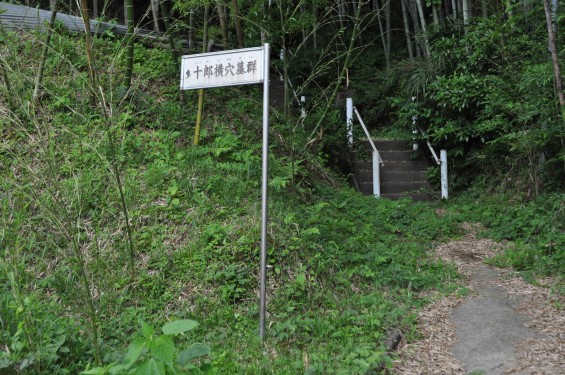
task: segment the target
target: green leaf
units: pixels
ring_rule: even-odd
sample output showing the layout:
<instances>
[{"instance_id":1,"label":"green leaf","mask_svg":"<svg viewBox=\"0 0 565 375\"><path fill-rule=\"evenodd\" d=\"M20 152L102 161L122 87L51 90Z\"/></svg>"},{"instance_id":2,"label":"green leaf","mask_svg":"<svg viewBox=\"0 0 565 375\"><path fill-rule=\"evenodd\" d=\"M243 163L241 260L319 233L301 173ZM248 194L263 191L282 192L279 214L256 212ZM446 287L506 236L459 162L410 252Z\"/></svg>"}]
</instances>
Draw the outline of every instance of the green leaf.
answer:
<instances>
[{"instance_id":1,"label":"green leaf","mask_svg":"<svg viewBox=\"0 0 565 375\"><path fill-rule=\"evenodd\" d=\"M141 319L140 319L139 323L140 323L142 335L146 338L150 338L154 333L154 328L150 325Z\"/></svg>"},{"instance_id":2,"label":"green leaf","mask_svg":"<svg viewBox=\"0 0 565 375\"><path fill-rule=\"evenodd\" d=\"M295 280L296 285L301 289L303 290L305 288L306 284L306 278L305 274L298 274Z\"/></svg>"},{"instance_id":3,"label":"green leaf","mask_svg":"<svg viewBox=\"0 0 565 375\"><path fill-rule=\"evenodd\" d=\"M172 321L165 324L162 328L162 332L166 335L174 335L188 331L193 329L198 326L198 322L191 320L175 320L177 321Z\"/></svg>"},{"instance_id":4,"label":"green leaf","mask_svg":"<svg viewBox=\"0 0 565 375\"><path fill-rule=\"evenodd\" d=\"M145 348L145 344L146 340L144 337L139 337L134 339L132 343L129 345L128 350L124 358L126 368L131 367L139 358L143 352Z\"/></svg>"},{"instance_id":5,"label":"green leaf","mask_svg":"<svg viewBox=\"0 0 565 375\"><path fill-rule=\"evenodd\" d=\"M137 375L166 375L165 367L164 363L160 361L156 361L153 357L143 362L143 364L139 367L135 373Z\"/></svg>"},{"instance_id":6,"label":"green leaf","mask_svg":"<svg viewBox=\"0 0 565 375\"><path fill-rule=\"evenodd\" d=\"M177 185L173 185L168 188L168 193L172 196L176 195L176 192L177 194L179 188L178 187Z\"/></svg>"},{"instance_id":7,"label":"green leaf","mask_svg":"<svg viewBox=\"0 0 565 375\"><path fill-rule=\"evenodd\" d=\"M162 361L166 365L171 368L175 368L174 367L173 361L176 350L172 337L167 335L160 335L151 341L150 345L150 349L153 356Z\"/></svg>"},{"instance_id":8,"label":"green leaf","mask_svg":"<svg viewBox=\"0 0 565 375\"><path fill-rule=\"evenodd\" d=\"M88 375L103 375L107 373L107 371L105 367L98 367L83 371L79 374Z\"/></svg>"},{"instance_id":9,"label":"green leaf","mask_svg":"<svg viewBox=\"0 0 565 375\"><path fill-rule=\"evenodd\" d=\"M203 356L210 355L212 349L208 345L204 344L196 343L179 353L177 357L177 363L184 367L188 362L195 358L201 357Z\"/></svg>"},{"instance_id":10,"label":"green leaf","mask_svg":"<svg viewBox=\"0 0 565 375\"><path fill-rule=\"evenodd\" d=\"M127 368L123 365L116 365L111 367L110 366L109 373L111 375L123 374L124 372Z\"/></svg>"},{"instance_id":11,"label":"green leaf","mask_svg":"<svg viewBox=\"0 0 565 375\"><path fill-rule=\"evenodd\" d=\"M302 232L303 235L319 235L320 233L319 229L314 227L312 228L310 228L303 231Z\"/></svg>"}]
</instances>

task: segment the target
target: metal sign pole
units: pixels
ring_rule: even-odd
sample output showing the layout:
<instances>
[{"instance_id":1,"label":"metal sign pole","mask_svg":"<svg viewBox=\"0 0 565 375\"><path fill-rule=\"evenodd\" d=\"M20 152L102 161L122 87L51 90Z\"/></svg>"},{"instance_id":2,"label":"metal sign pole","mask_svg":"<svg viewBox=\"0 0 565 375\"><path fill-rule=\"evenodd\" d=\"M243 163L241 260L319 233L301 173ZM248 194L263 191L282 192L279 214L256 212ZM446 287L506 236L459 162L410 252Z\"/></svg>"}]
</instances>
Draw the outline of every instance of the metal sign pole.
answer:
<instances>
[{"instance_id":1,"label":"metal sign pole","mask_svg":"<svg viewBox=\"0 0 565 375\"><path fill-rule=\"evenodd\" d=\"M269 124L269 93L270 53L269 44L265 43L262 47L258 47L185 56L182 57L180 84L180 90L250 84L263 82L263 138L262 161L262 208L261 231L260 268L260 311L259 334L262 340L265 334L267 249L268 199L267 191L268 185L268 160L269 142L268 138Z\"/></svg>"},{"instance_id":2,"label":"metal sign pole","mask_svg":"<svg viewBox=\"0 0 565 375\"><path fill-rule=\"evenodd\" d=\"M266 275L267 253L267 222L268 218L267 214L268 204L267 194L268 182L268 161L269 141L268 137L269 123L269 73L270 69L269 44L265 43L263 49L263 55L264 61L263 72L264 76L263 81L263 139L262 162L262 209L261 232L261 247L260 282L260 312L259 335L262 340L265 334L266 296Z\"/></svg>"}]
</instances>

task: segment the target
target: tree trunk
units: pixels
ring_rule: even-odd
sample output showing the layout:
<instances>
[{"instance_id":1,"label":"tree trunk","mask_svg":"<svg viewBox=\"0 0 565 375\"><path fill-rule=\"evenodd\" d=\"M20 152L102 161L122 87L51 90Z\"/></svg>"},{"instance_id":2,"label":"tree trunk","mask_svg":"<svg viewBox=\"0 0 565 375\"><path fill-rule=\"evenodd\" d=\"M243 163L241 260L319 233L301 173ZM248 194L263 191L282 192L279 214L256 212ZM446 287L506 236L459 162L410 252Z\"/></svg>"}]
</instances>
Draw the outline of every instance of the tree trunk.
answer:
<instances>
[{"instance_id":1,"label":"tree trunk","mask_svg":"<svg viewBox=\"0 0 565 375\"><path fill-rule=\"evenodd\" d=\"M194 47L194 11L191 9L189 12L189 18L188 37L188 41L189 49L195 48Z\"/></svg>"},{"instance_id":2,"label":"tree trunk","mask_svg":"<svg viewBox=\"0 0 565 375\"><path fill-rule=\"evenodd\" d=\"M451 2L452 14L455 19L457 18L457 0L451 0Z\"/></svg>"},{"instance_id":3,"label":"tree trunk","mask_svg":"<svg viewBox=\"0 0 565 375\"><path fill-rule=\"evenodd\" d=\"M407 1L405 0L401 0L401 5L403 17L405 35L407 44L409 58L412 59L414 58L414 54L410 33L410 29L407 10L405 2Z\"/></svg>"},{"instance_id":4,"label":"tree trunk","mask_svg":"<svg viewBox=\"0 0 565 375\"><path fill-rule=\"evenodd\" d=\"M222 42L224 46L224 50L228 49L229 40L227 23L226 19L226 15L224 6L223 1L219 0L218 0L216 5L219 19L220 23L220 27L222 36Z\"/></svg>"},{"instance_id":5,"label":"tree trunk","mask_svg":"<svg viewBox=\"0 0 565 375\"><path fill-rule=\"evenodd\" d=\"M463 8L463 16L464 24L468 24L469 21L471 16L471 8L469 0L463 0L462 4Z\"/></svg>"},{"instance_id":6,"label":"tree trunk","mask_svg":"<svg viewBox=\"0 0 565 375\"><path fill-rule=\"evenodd\" d=\"M482 14L483 17L486 18L488 17L488 1L486 0L482 0L481 6Z\"/></svg>"},{"instance_id":7,"label":"tree trunk","mask_svg":"<svg viewBox=\"0 0 565 375\"><path fill-rule=\"evenodd\" d=\"M93 0L92 3L93 3L92 10L92 15L94 19L97 19L99 16L98 0ZM53 9L53 6L52 7Z\"/></svg>"},{"instance_id":8,"label":"tree trunk","mask_svg":"<svg viewBox=\"0 0 565 375\"><path fill-rule=\"evenodd\" d=\"M434 25L438 25L439 23L439 19L437 7L435 3L432 3L432 11L433 21Z\"/></svg>"},{"instance_id":9,"label":"tree trunk","mask_svg":"<svg viewBox=\"0 0 565 375\"><path fill-rule=\"evenodd\" d=\"M422 0L416 0L418 11L419 16L421 24L422 34L423 32L424 51L426 55L427 58L431 57L431 54L428 41L427 32L427 25L425 19L423 4Z\"/></svg>"},{"instance_id":10,"label":"tree trunk","mask_svg":"<svg viewBox=\"0 0 565 375\"><path fill-rule=\"evenodd\" d=\"M160 30L159 19L159 1L161 0L151 0L150 3L151 10L152 14L154 27L154 31L158 32L162 31Z\"/></svg>"},{"instance_id":11,"label":"tree trunk","mask_svg":"<svg viewBox=\"0 0 565 375\"><path fill-rule=\"evenodd\" d=\"M421 29L418 15L417 6L414 0L405 0L406 7L411 18L415 29L416 49L416 53L417 57L421 57L426 52L422 52L425 48L423 40L423 34Z\"/></svg>"},{"instance_id":12,"label":"tree trunk","mask_svg":"<svg viewBox=\"0 0 565 375\"><path fill-rule=\"evenodd\" d=\"M40 94L40 89L42 85L42 81L44 76L44 70L49 48L50 44L50 40L53 32L53 29L57 13L56 2L51 9L51 16L46 36L45 42L42 49L42 55L41 55L39 68L37 73L35 81L35 85L32 97L32 102L35 102L38 98Z\"/></svg>"},{"instance_id":13,"label":"tree trunk","mask_svg":"<svg viewBox=\"0 0 565 375\"><path fill-rule=\"evenodd\" d=\"M313 24L312 38L313 40L313 48L317 50L317 39L318 19L318 10L317 5L315 1L313 1L312 4Z\"/></svg>"},{"instance_id":14,"label":"tree trunk","mask_svg":"<svg viewBox=\"0 0 565 375\"><path fill-rule=\"evenodd\" d=\"M167 5L164 0L160 0L159 5L160 3L161 14L162 12L165 29L168 35L169 47L171 54L171 58L175 67L177 71L180 71L180 66L178 53L176 48L175 43L173 36L170 32L170 22L169 11ZM190 48L190 41L189 46Z\"/></svg>"},{"instance_id":15,"label":"tree trunk","mask_svg":"<svg viewBox=\"0 0 565 375\"><path fill-rule=\"evenodd\" d=\"M554 33L555 34L557 33L557 29L558 9L558 5L559 1L557 0L552 0L552 7L551 11L552 15L552 22Z\"/></svg>"},{"instance_id":16,"label":"tree trunk","mask_svg":"<svg viewBox=\"0 0 565 375\"><path fill-rule=\"evenodd\" d=\"M244 48L245 44L244 43L244 35L242 26L241 21L241 16L238 5L238 0L232 0L233 13L235 26L237 35L238 43L239 48Z\"/></svg>"},{"instance_id":17,"label":"tree trunk","mask_svg":"<svg viewBox=\"0 0 565 375\"><path fill-rule=\"evenodd\" d=\"M378 9L377 18L380 32L381 36L381 39L385 56L386 64L388 70L390 67L390 56L389 51L387 48L387 44L385 32L383 26L382 19L382 15L383 9L379 4Z\"/></svg>"},{"instance_id":18,"label":"tree trunk","mask_svg":"<svg viewBox=\"0 0 565 375\"><path fill-rule=\"evenodd\" d=\"M385 6L385 16L386 38L386 48L388 56L387 68L390 68L391 52L391 3L390 1L386 1Z\"/></svg>"},{"instance_id":19,"label":"tree trunk","mask_svg":"<svg viewBox=\"0 0 565 375\"><path fill-rule=\"evenodd\" d=\"M565 123L565 95L563 91L563 83L559 65L558 54L556 39L556 35L554 31L552 16L548 0L543 0L544 4L548 34L548 43L553 65L555 85L558 95L562 119L563 123ZM562 135L560 139L562 147L565 149L565 142ZM563 164L564 172L565 170L565 159Z\"/></svg>"}]
</instances>

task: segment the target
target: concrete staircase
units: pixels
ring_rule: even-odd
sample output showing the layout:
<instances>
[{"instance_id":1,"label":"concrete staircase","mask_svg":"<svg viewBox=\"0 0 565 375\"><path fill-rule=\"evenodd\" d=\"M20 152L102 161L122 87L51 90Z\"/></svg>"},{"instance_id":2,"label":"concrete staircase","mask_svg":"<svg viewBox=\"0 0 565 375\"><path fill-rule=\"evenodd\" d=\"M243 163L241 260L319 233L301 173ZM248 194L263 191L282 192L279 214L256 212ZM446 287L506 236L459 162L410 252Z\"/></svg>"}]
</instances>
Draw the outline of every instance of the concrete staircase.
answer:
<instances>
[{"instance_id":1,"label":"concrete staircase","mask_svg":"<svg viewBox=\"0 0 565 375\"><path fill-rule=\"evenodd\" d=\"M398 199L406 197L410 197L415 201L428 201L439 197L439 193L433 193L432 188L427 179L427 169L429 165L425 159L421 156L421 152L416 152L412 151L412 143L408 141L386 140L373 140L384 163L384 167L380 166L381 197L392 199ZM354 165L354 182L358 189L365 195L373 195L373 187L372 164L370 157L372 150L368 140L364 145L368 152L368 160L355 160Z\"/></svg>"}]
</instances>

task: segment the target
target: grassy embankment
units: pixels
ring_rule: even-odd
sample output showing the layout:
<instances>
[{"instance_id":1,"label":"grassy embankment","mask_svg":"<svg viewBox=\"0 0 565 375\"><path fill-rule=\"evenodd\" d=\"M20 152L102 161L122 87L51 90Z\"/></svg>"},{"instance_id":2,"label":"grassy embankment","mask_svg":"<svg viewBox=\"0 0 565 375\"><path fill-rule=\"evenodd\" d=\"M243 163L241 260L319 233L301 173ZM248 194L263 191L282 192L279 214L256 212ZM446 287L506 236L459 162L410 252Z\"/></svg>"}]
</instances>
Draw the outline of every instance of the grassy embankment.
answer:
<instances>
[{"instance_id":1,"label":"grassy embankment","mask_svg":"<svg viewBox=\"0 0 565 375\"><path fill-rule=\"evenodd\" d=\"M111 94L118 91L124 56L120 41L104 38L95 40L94 53L106 108L91 108L88 103L86 60L80 40L56 33L46 68L45 93L37 105L30 105L37 49L35 36L4 36L2 51L12 95L8 96L3 82L0 161L0 194L2 201L0 232L0 369L9 373L77 373L89 364L121 362L129 344L138 334L141 319L157 327L173 319L191 319L200 323L195 329L174 339L180 349L198 341L209 345L212 353L192 363L209 366L218 373L362 373L386 361L383 342L390 332L399 328L409 340L415 337L414 311L426 301L426 291L452 292L458 289L455 270L428 255L434 244L457 234L462 214L437 215L431 205L363 198L323 165L316 154L297 159L293 150L305 142L299 126L273 115L270 182L268 329L264 344L258 338L258 282L261 162L260 157L260 96L257 88L207 90L204 138L199 147L190 144L196 109L194 92L179 99L177 77L167 51L137 47L135 88L127 103L117 104ZM131 367L151 358L167 363L172 348L157 345ZM126 212L131 221L132 249L127 235ZM144 334L156 337L145 324ZM120 195L120 185L124 193L125 208Z\"/></svg>"}]
</instances>

